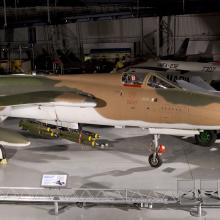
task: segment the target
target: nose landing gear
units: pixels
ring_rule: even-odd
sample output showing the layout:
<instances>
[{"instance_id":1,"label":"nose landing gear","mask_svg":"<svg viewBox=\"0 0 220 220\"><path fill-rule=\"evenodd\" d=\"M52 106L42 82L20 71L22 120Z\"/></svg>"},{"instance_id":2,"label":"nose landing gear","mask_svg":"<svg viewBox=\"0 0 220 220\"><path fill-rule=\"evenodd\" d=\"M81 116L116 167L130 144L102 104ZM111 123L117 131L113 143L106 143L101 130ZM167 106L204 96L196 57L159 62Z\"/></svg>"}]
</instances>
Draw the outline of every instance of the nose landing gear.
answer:
<instances>
[{"instance_id":1,"label":"nose landing gear","mask_svg":"<svg viewBox=\"0 0 220 220\"><path fill-rule=\"evenodd\" d=\"M161 166L163 162L161 158L161 156L165 151L165 146L161 144L159 146L158 141L160 137L160 135L156 134L154 134L154 138L151 144L151 151L154 152L150 155L148 160L150 165L151 165L151 167L157 168Z\"/></svg>"}]
</instances>

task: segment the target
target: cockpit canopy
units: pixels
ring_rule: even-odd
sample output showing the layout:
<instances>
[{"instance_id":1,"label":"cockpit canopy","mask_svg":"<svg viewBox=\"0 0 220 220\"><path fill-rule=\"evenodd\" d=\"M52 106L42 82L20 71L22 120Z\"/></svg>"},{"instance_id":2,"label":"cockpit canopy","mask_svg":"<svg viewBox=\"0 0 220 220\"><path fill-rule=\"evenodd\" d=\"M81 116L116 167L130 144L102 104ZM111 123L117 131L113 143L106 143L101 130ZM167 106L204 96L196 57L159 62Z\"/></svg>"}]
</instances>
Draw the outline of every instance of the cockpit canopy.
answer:
<instances>
[{"instance_id":1,"label":"cockpit canopy","mask_svg":"<svg viewBox=\"0 0 220 220\"><path fill-rule=\"evenodd\" d=\"M136 72L135 70L129 70L125 72L122 75L122 83L125 85L131 85L129 84L138 85L142 85L146 77L146 71L142 72L143 71L138 72L140 71Z\"/></svg>"},{"instance_id":2,"label":"cockpit canopy","mask_svg":"<svg viewBox=\"0 0 220 220\"><path fill-rule=\"evenodd\" d=\"M151 87L156 88L168 89L175 88L175 86L170 83L169 83L166 81L157 76L153 75L151 75L148 80L147 85Z\"/></svg>"},{"instance_id":3,"label":"cockpit canopy","mask_svg":"<svg viewBox=\"0 0 220 220\"><path fill-rule=\"evenodd\" d=\"M122 84L125 86L137 87L148 86L154 88L166 89L179 88L177 85L169 81L165 78L159 73L155 72L150 72L143 69L130 69L122 74Z\"/></svg>"}]
</instances>

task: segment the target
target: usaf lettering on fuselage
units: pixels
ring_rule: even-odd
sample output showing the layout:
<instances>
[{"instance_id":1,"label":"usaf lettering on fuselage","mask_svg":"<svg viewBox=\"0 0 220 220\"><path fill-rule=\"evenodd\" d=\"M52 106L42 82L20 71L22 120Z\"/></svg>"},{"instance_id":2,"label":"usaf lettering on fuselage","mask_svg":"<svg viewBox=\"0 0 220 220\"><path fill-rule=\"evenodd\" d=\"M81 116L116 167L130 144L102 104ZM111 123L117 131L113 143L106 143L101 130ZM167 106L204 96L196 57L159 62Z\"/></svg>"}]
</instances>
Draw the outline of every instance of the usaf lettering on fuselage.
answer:
<instances>
[{"instance_id":1,"label":"usaf lettering on fuselage","mask_svg":"<svg viewBox=\"0 0 220 220\"><path fill-rule=\"evenodd\" d=\"M190 80L188 76L177 75L171 74L166 74L166 78L171 81L176 82L178 80L184 80L189 82Z\"/></svg>"}]
</instances>

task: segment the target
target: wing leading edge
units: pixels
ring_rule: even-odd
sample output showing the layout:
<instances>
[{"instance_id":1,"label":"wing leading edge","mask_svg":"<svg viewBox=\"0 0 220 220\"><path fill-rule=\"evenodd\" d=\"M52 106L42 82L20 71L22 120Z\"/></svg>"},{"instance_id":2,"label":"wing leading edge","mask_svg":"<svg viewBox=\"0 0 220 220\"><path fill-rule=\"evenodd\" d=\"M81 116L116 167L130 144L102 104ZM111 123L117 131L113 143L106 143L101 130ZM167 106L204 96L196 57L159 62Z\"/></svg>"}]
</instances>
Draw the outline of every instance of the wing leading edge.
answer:
<instances>
[{"instance_id":1,"label":"wing leading edge","mask_svg":"<svg viewBox=\"0 0 220 220\"><path fill-rule=\"evenodd\" d=\"M74 105L80 107L95 107L96 105L96 101L94 97L87 95L83 94L79 94L75 92L52 91L41 91L39 92L32 92L20 94L13 95L3 96L0 97L0 106L4 107L7 106L15 106L37 104L42 103L40 104L56 103L58 106L60 102L63 105Z\"/></svg>"}]
</instances>

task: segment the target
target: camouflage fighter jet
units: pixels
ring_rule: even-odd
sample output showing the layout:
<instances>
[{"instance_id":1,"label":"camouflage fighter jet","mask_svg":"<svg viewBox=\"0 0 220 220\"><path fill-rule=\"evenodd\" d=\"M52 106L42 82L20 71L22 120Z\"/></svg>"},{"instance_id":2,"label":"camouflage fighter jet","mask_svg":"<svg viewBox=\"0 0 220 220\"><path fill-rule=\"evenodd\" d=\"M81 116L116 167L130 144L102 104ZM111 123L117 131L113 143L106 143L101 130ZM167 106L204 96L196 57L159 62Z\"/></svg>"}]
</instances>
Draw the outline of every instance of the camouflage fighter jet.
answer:
<instances>
[{"instance_id":1,"label":"camouflage fighter jet","mask_svg":"<svg viewBox=\"0 0 220 220\"><path fill-rule=\"evenodd\" d=\"M122 74L113 74L45 76L2 76L0 79L0 118L2 121L9 117L14 117L23 118L26 120L34 119L36 121L27 121L21 123L23 128L29 130L34 130L40 134L45 133L53 136L68 137L70 140L73 134L71 129L80 130L80 124L91 124L112 126L119 127L138 127L148 130L154 137L151 147L152 153L149 157L149 162L152 167L159 167L162 163L161 155L164 151L164 147L158 143L160 134L175 135L183 136L190 135L196 135L197 140L203 144L210 145L215 141L217 135L216 130L220 130L220 97L210 94L204 94L193 92L185 91L162 76L150 71L146 71L141 74L135 75L126 73ZM0 144L5 145L28 145L29 141L22 136L3 129L0 130ZM87 137L87 134L79 132L77 138ZM92 140L97 137L90 135L87 140Z\"/></svg>"}]
</instances>

